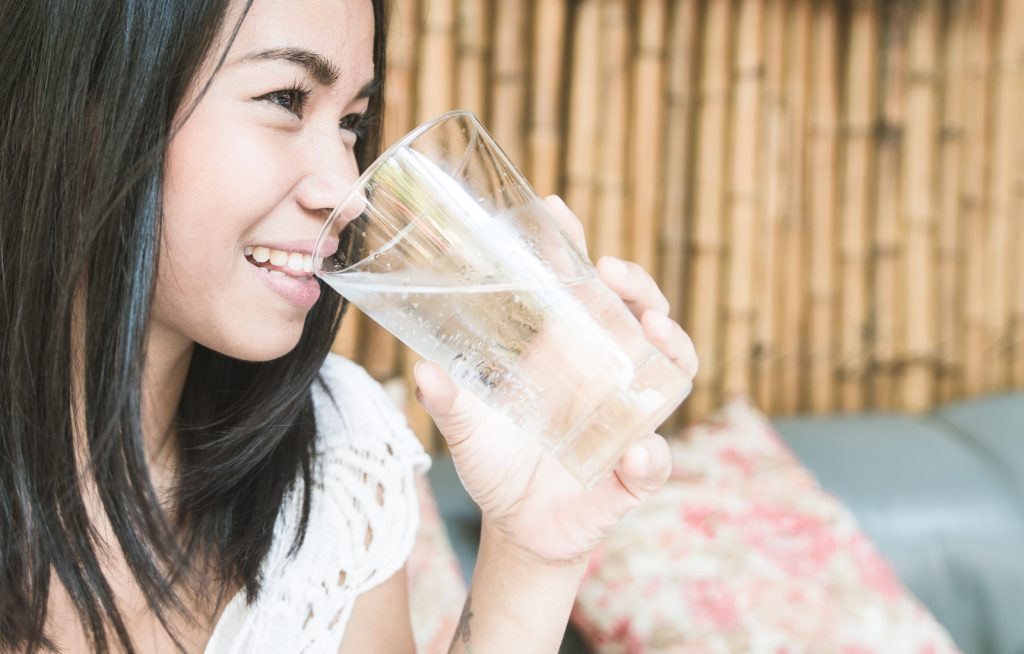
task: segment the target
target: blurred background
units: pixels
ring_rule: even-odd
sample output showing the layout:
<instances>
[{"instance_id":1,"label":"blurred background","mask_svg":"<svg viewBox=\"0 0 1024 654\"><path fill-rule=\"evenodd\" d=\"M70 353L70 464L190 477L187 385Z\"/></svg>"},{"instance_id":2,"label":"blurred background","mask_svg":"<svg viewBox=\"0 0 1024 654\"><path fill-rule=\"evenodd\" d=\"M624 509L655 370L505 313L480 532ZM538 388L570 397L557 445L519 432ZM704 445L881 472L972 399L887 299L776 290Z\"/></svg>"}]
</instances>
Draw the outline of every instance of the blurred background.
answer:
<instances>
[{"instance_id":1,"label":"blurred background","mask_svg":"<svg viewBox=\"0 0 1024 654\"><path fill-rule=\"evenodd\" d=\"M475 111L540 194L560 193L585 223L591 256L616 255L638 262L656 278L702 359L693 393L662 433L672 436L673 474L660 493L629 515L592 557L561 652L904 652L1024 654L1020 601L1024 574L1024 222L1024 0L394 0L384 141L391 143L417 124L456 107ZM426 507L410 571L414 631L423 651L446 651L466 591L446 569L471 576L481 520L431 424L410 393L414 355L353 309L337 338L336 351L358 361L391 389L435 462L419 494Z\"/></svg>"},{"instance_id":2,"label":"blurred background","mask_svg":"<svg viewBox=\"0 0 1024 654\"><path fill-rule=\"evenodd\" d=\"M608 253L637 261L655 276L696 345L702 364L694 389L675 422L700 420L740 393L771 416L880 410L923 412L943 402L1024 385L1024 265L1019 254L1024 238L1024 129L1024 5L1015 0L398 0L391 16L385 142L392 142L418 123L455 107L474 110L540 194L560 193L584 222L593 259ZM415 356L353 308L337 339L335 350L362 363L379 380L408 380ZM430 422L412 399L407 410L411 424L429 449L438 443Z\"/></svg>"}]
</instances>

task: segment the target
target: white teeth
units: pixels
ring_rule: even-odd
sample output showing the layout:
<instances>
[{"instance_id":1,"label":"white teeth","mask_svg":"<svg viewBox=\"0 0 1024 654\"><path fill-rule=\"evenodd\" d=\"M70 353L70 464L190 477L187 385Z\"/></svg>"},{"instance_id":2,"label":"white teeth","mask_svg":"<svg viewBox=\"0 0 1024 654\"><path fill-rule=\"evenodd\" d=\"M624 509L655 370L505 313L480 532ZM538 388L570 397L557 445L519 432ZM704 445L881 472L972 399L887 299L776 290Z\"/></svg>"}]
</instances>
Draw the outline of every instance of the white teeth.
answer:
<instances>
[{"instance_id":1,"label":"white teeth","mask_svg":"<svg viewBox=\"0 0 1024 654\"><path fill-rule=\"evenodd\" d=\"M284 251L263 246L247 246L244 253L258 263L270 262L273 266L285 267L291 272L303 274L311 274L314 270L314 261L312 255L299 252ZM285 271L277 271L282 273Z\"/></svg>"},{"instance_id":2,"label":"white teeth","mask_svg":"<svg viewBox=\"0 0 1024 654\"><path fill-rule=\"evenodd\" d=\"M287 264L288 268L297 272L303 272L303 255L295 252L288 253Z\"/></svg>"},{"instance_id":3,"label":"white teeth","mask_svg":"<svg viewBox=\"0 0 1024 654\"><path fill-rule=\"evenodd\" d=\"M278 250L270 249L270 263L276 266L285 266L288 261L288 252Z\"/></svg>"}]
</instances>

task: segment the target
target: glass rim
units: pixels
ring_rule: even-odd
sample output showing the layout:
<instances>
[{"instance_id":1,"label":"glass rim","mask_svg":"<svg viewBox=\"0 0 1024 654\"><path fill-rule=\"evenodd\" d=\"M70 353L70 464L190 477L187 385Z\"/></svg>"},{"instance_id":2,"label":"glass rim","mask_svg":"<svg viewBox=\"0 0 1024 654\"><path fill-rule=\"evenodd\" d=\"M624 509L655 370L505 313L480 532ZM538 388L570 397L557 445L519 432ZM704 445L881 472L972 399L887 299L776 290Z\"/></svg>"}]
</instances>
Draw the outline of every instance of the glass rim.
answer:
<instances>
[{"instance_id":1,"label":"glass rim","mask_svg":"<svg viewBox=\"0 0 1024 654\"><path fill-rule=\"evenodd\" d=\"M357 191L364 188L380 167L399 150L406 148L426 132L441 124L460 117L469 118L480 128L479 118L474 111L456 108L419 124L385 149L359 176L341 200L332 210L326 219L314 243L313 252L313 263L314 273L318 277L325 257L319 256L320 246L330 226L336 218L339 211L346 206ZM375 249L374 252L382 251L391 246L411 229L413 224L405 226L385 244ZM356 267L369 258L369 255L347 266L342 270L332 274L340 275ZM337 254L337 250L331 256Z\"/></svg>"}]
</instances>

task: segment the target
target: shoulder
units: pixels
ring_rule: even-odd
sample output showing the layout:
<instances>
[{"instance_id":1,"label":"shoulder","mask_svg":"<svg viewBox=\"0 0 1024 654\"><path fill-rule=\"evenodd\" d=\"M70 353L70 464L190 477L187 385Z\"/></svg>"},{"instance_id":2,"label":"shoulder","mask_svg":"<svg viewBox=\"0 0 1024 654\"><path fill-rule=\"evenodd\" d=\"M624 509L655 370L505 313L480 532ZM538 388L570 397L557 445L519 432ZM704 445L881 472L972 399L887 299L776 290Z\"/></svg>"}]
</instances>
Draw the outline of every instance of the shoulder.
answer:
<instances>
[{"instance_id":1,"label":"shoulder","mask_svg":"<svg viewBox=\"0 0 1024 654\"><path fill-rule=\"evenodd\" d=\"M360 596L394 577L403 567L411 552L420 520L415 475L428 469L431 460L382 386L359 365L332 353L321 367L320 378L312 390L317 427L317 450L307 528L301 546L296 550L291 549L301 510L298 493L291 493L275 527L275 539L263 568L264 586L256 603L248 606L241 592L226 609L206 652L289 651L337 651L354 605Z\"/></svg>"},{"instance_id":2,"label":"shoulder","mask_svg":"<svg viewBox=\"0 0 1024 654\"><path fill-rule=\"evenodd\" d=\"M346 583L355 594L362 593L387 579L403 566L411 550L419 521L419 507L414 476L429 469L430 458L383 387L359 365L340 356L331 353L321 369L322 384L313 386L318 436L318 456L315 483L314 504L307 536L312 542L324 537L336 552L345 552L349 565L344 575Z\"/></svg>"},{"instance_id":3,"label":"shoulder","mask_svg":"<svg viewBox=\"0 0 1024 654\"><path fill-rule=\"evenodd\" d=\"M380 383L371 377L361 365L331 352L321 367L318 382L313 384L313 397L318 433L322 455L338 449L394 458L413 468L415 472L422 472L429 468L430 460L419 441L409 428L405 417Z\"/></svg>"}]
</instances>

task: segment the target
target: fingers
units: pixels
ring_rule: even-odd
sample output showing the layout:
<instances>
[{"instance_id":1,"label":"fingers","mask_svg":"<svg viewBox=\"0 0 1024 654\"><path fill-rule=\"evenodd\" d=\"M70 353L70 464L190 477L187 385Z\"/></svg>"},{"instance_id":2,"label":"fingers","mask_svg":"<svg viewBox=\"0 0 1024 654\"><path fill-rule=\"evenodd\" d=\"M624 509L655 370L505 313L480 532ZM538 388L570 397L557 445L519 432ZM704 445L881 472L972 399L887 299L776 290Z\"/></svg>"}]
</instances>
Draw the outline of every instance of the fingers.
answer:
<instances>
[{"instance_id":1,"label":"fingers","mask_svg":"<svg viewBox=\"0 0 1024 654\"><path fill-rule=\"evenodd\" d=\"M456 386L447 373L437 364L429 361L419 361L414 368L414 376L417 386L416 397L431 416L451 448L455 447L470 437L475 429L483 419L478 400Z\"/></svg>"},{"instance_id":2,"label":"fingers","mask_svg":"<svg viewBox=\"0 0 1024 654\"><path fill-rule=\"evenodd\" d=\"M551 195L544 198L544 203L554 216L558 222L560 226L572 240L585 253L587 253L587 249L584 230L582 223L578 218L559 196L555 195Z\"/></svg>"},{"instance_id":3,"label":"fingers","mask_svg":"<svg viewBox=\"0 0 1024 654\"><path fill-rule=\"evenodd\" d=\"M641 321L646 337L691 377L695 376L698 368L698 360L692 341L677 323L667 318L671 306L653 278L640 266L634 263L607 256L598 261L596 267L602 282L618 294L637 319ZM586 246L582 223L557 195L547 196L544 201L565 232L586 252Z\"/></svg>"},{"instance_id":4,"label":"fingers","mask_svg":"<svg viewBox=\"0 0 1024 654\"><path fill-rule=\"evenodd\" d=\"M656 434L650 434L641 438L628 449L615 473L623 488L637 499L642 500L660 489L671 473L671 452L666 439Z\"/></svg>"},{"instance_id":5,"label":"fingers","mask_svg":"<svg viewBox=\"0 0 1024 654\"><path fill-rule=\"evenodd\" d=\"M623 456L614 472L596 485L590 492L596 505L607 507L616 520L620 518L662 487L670 475L672 466L671 451L666 440L656 434L650 434L634 442Z\"/></svg>"},{"instance_id":6,"label":"fingers","mask_svg":"<svg viewBox=\"0 0 1024 654\"><path fill-rule=\"evenodd\" d=\"M603 282L617 292L630 308L638 320L647 309L653 309L667 315L669 311L669 303L651 276L639 265L612 257L602 257L596 266ZM583 251L587 253L583 224L558 195L551 195L544 198L545 204L557 220L560 226Z\"/></svg>"},{"instance_id":7,"label":"fingers","mask_svg":"<svg viewBox=\"0 0 1024 654\"><path fill-rule=\"evenodd\" d=\"M601 280L621 297L638 321L646 310L653 310L665 316L669 313L669 303L652 277L640 265L604 255L597 263L596 267Z\"/></svg>"},{"instance_id":8,"label":"fingers","mask_svg":"<svg viewBox=\"0 0 1024 654\"><path fill-rule=\"evenodd\" d=\"M665 315L649 309L641 315L641 326L647 340L663 353L691 378L695 377L699 367L697 354L693 342L680 325Z\"/></svg>"}]
</instances>

